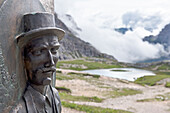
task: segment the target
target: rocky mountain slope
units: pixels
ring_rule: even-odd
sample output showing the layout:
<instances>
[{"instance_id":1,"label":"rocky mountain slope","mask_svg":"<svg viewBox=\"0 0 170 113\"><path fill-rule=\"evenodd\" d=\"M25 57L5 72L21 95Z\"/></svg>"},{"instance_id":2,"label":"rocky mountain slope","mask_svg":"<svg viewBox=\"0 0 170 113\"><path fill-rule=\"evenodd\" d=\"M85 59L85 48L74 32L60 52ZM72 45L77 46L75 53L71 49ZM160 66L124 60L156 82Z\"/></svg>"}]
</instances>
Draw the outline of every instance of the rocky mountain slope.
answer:
<instances>
[{"instance_id":1,"label":"rocky mountain slope","mask_svg":"<svg viewBox=\"0 0 170 113\"><path fill-rule=\"evenodd\" d=\"M157 36L153 36L153 35L145 37L145 38L142 40L147 41L151 43L155 43L154 44L158 43L162 44L165 48L165 49L169 49L167 48L170 47L170 24L167 24Z\"/></svg>"},{"instance_id":2,"label":"rocky mountain slope","mask_svg":"<svg viewBox=\"0 0 170 113\"><path fill-rule=\"evenodd\" d=\"M116 60L113 56L105 54L106 53L102 53L95 48L89 43L82 40L76 36L74 34L58 17L56 13L55 16L56 26L65 30L66 33L64 38L61 42L61 46L59 50L59 54L60 54L59 58L62 60L70 59L74 59L84 57L98 57L111 59Z\"/></svg>"},{"instance_id":3,"label":"rocky mountain slope","mask_svg":"<svg viewBox=\"0 0 170 113\"><path fill-rule=\"evenodd\" d=\"M156 59L152 59L153 62L154 61L169 60L170 60L170 28L170 24L167 24L161 31L157 36L155 36L151 35L144 38L143 41L148 41L150 43L155 44L159 43L159 44L163 45L164 48L167 53L169 53L168 55L164 56L163 56L160 58ZM149 62L151 61L151 60L146 61Z\"/></svg>"},{"instance_id":4,"label":"rocky mountain slope","mask_svg":"<svg viewBox=\"0 0 170 113\"><path fill-rule=\"evenodd\" d=\"M114 30L122 34L126 34L127 31L133 31L133 28L129 27L131 28L122 27L120 28L115 28Z\"/></svg>"}]
</instances>

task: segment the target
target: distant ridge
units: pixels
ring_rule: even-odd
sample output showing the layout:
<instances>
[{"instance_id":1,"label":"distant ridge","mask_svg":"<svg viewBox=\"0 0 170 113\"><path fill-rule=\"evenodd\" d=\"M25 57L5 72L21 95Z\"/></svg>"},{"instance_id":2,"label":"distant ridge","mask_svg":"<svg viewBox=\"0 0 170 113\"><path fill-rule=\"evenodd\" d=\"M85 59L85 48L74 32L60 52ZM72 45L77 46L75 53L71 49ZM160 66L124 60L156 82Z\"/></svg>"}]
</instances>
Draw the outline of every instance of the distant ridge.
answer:
<instances>
[{"instance_id":1,"label":"distant ridge","mask_svg":"<svg viewBox=\"0 0 170 113\"><path fill-rule=\"evenodd\" d=\"M131 28L122 27L120 28L115 28L114 30L122 34L126 34L127 31L132 31L134 30L130 27Z\"/></svg>"},{"instance_id":2,"label":"distant ridge","mask_svg":"<svg viewBox=\"0 0 170 113\"><path fill-rule=\"evenodd\" d=\"M106 53L102 53L99 51L89 43L82 40L76 36L74 34L58 17L56 13L55 12L55 16L56 26L65 30L66 34L64 38L61 42L61 46L59 50L59 59L63 60L70 59L74 59L84 57L95 57L106 58L118 61L113 57L113 56L105 54Z\"/></svg>"},{"instance_id":3,"label":"distant ridge","mask_svg":"<svg viewBox=\"0 0 170 113\"><path fill-rule=\"evenodd\" d=\"M156 43L154 44L159 43L161 44L166 48L170 47L170 24L167 24L161 31L157 36L155 36L151 35L144 38L143 41L147 41L151 43Z\"/></svg>"},{"instance_id":4,"label":"distant ridge","mask_svg":"<svg viewBox=\"0 0 170 113\"><path fill-rule=\"evenodd\" d=\"M147 62L151 61L154 62L152 61L157 61L170 60L170 24L167 24L161 31L157 36L149 35L151 36L147 36L142 40L145 41L146 41L153 44L157 44L158 43L164 46L164 48L168 53L169 51L169 55L165 56L163 56L157 59L153 59L147 60Z\"/></svg>"}]
</instances>

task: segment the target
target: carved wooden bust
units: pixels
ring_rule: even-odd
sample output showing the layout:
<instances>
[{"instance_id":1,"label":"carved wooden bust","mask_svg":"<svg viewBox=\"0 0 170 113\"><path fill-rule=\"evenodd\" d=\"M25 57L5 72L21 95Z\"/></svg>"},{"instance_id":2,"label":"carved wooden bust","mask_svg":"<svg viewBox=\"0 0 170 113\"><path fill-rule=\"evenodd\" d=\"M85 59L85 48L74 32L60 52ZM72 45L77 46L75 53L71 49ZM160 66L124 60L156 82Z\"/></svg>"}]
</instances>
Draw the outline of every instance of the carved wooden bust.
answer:
<instances>
[{"instance_id":1,"label":"carved wooden bust","mask_svg":"<svg viewBox=\"0 0 170 113\"><path fill-rule=\"evenodd\" d=\"M22 53L23 57L23 61L25 68L27 79L27 86L20 101L15 110L15 112L20 113L61 113L61 104L60 99L58 93L58 91L50 85L53 78L53 74L54 74L56 70L56 66L58 59L58 50L60 45L59 42L64 36L64 31L61 29L55 27L55 23L53 14L47 13L34 13L32 14L27 14L23 16L24 24L24 32L16 37L16 41Z\"/></svg>"}]
</instances>

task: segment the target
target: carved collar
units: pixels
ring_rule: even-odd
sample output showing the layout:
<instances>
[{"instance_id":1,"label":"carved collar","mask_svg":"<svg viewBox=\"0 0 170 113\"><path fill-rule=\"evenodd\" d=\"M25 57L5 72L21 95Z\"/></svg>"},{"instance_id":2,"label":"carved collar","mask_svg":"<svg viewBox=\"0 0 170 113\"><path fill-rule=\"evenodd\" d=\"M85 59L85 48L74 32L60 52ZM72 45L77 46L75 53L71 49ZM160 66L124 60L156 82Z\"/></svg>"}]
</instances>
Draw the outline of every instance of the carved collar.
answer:
<instances>
[{"instance_id":1,"label":"carved collar","mask_svg":"<svg viewBox=\"0 0 170 113\"><path fill-rule=\"evenodd\" d=\"M52 108L52 97L53 99L52 92L50 90L50 86L47 86L46 92L45 96L40 93L30 86L28 86L27 91L29 91L31 93L33 100L34 103L37 110L38 111L42 113L44 112L45 113L45 111L49 111L50 108L52 110L51 106Z\"/></svg>"}]
</instances>

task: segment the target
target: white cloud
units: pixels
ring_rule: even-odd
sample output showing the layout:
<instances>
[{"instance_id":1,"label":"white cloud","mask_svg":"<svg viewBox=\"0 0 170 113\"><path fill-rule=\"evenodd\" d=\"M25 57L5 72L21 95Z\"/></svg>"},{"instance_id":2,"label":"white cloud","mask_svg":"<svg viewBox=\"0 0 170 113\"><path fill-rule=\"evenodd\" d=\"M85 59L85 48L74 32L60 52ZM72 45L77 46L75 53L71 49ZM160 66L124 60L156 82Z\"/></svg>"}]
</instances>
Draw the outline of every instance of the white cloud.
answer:
<instances>
[{"instance_id":1,"label":"white cloud","mask_svg":"<svg viewBox=\"0 0 170 113\"><path fill-rule=\"evenodd\" d=\"M143 42L141 38L141 35L138 34L139 31L138 30L142 31L146 31L144 29L140 28L139 28L133 32L127 32L127 34L126 35L122 35L112 30L108 29L101 29L95 26L88 27L91 25L90 23L83 26L84 33L83 31L81 35L81 36L84 40L88 40L91 43L97 48L101 51L112 55L120 61L127 62L132 62L141 61L150 58L156 58L160 57L159 52L164 53L166 52L163 50L163 46L159 45L160 44L154 45L152 45L147 42ZM140 30L141 29L143 30Z\"/></svg>"},{"instance_id":2,"label":"white cloud","mask_svg":"<svg viewBox=\"0 0 170 113\"><path fill-rule=\"evenodd\" d=\"M143 60L149 58L156 58L160 56L160 54L166 54L162 46L157 44L158 45L153 45L142 41L142 37L153 34L157 34L164 26L170 22L170 1L168 0L110 0L63 0L65 1L59 0L55 0L55 9L57 13L62 14L69 14L73 16L78 25L82 30L80 33L80 37L84 40L89 42L102 52L110 54L116 57L119 61L132 62ZM125 25L136 27L133 32L127 31L126 35L122 35L112 30L115 28L126 26ZM152 33L147 31L146 29L154 29Z\"/></svg>"},{"instance_id":3,"label":"white cloud","mask_svg":"<svg viewBox=\"0 0 170 113\"><path fill-rule=\"evenodd\" d=\"M147 15L143 14L138 11L133 11L135 12L128 12L124 14L123 13L122 19L122 23L127 26L134 28L138 27L142 27L146 29L147 30L152 32L153 30L157 29L159 24L160 24L162 20L160 15L158 14L160 13L156 13L151 15Z\"/></svg>"}]
</instances>

